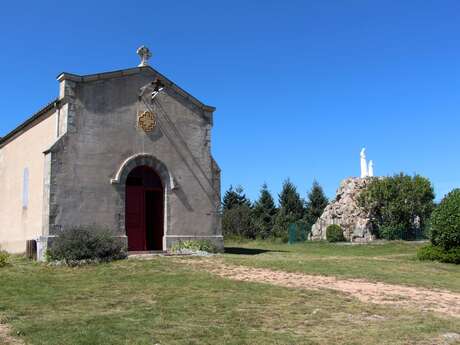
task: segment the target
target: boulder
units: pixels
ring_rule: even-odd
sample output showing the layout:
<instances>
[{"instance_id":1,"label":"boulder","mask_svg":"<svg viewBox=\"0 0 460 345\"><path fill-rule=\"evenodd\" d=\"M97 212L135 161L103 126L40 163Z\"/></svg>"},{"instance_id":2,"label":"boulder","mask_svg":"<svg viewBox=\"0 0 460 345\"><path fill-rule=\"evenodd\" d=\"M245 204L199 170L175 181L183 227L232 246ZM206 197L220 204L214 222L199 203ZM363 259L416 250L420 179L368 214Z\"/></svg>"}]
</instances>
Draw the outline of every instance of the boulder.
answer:
<instances>
[{"instance_id":1,"label":"boulder","mask_svg":"<svg viewBox=\"0 0 460 345\"><path fill-rule=\"evenodd\" d=\"M370 182L376 179L372 177L360 178L351 177L342 181L336 195L336 197L325 209L322 215L312 227L311 240L326 240L326 228L332 224L336 224L340 225L344 232L344 236L348 241L362 243L373 241L375 237L372 232L373 228L371 220L368 213L364 209L358 205L358 198L361 192L366 189Z\"/></svg>"}]
</instances>

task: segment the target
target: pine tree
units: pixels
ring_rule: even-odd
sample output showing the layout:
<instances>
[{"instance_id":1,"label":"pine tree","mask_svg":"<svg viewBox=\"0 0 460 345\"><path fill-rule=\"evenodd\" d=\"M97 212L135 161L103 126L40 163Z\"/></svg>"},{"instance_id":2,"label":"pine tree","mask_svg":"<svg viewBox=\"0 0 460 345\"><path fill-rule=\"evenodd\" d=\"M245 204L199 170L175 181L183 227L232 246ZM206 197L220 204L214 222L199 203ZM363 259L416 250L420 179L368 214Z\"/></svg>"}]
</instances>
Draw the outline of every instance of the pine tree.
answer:
<instances>
[{"instance_id":1,"label":"pine tree","mask_svg":"<svg viewBox=\"0 0 460 345\"><path fill-rule=\"evenodd\" d=\"M288 179L283 183L282 193L280 193L279 198L280 209L286 214L291 215L296 218L301 218L303 214L303 203L298 192L294 184Z\"/></svg>"},{"instance_id":2,"label":"pine tree","mask_svg":"<svg viewBox=\"0 0 460 345\"><path fill-rule=\"evenodd\" d=\"M251 207L251 203L244 193L244 190L242 186L237 186L234 190L232 185L226 192L223 199L223 211L228 210L234 208L238 206L245 205L249 207Z\"/></svg>"},{"instance_id":3,"label":"pine tree","mask_svg":"<svg viewBox=\"0 0 460 345\"><path fill-rule=\"evenodd\" d=\"M257 236L264 238L270 237L273 231L275 219L277 213L277 209L273 198L266 184L263 184L260 193L259 199L255 202L253 210L253 215L254 225L256 230Z\"/></svg>"},{"instance_id":4,"label":"pine tree","mask_svg":"<svg viewBox=\"0 0 460 345\"><path fill-rule=\"evenodd\" d=\"M303 202L294 184L288 179L283 184L282 192L279 195L279 200L280 208L277 216L275 222L274 232L275 236L283 238L283 240L287 240L288 236L288 228L291 223L296 223L302 220L303 215L304 211L303 206Z\"/></svg>"},{"instance_id":5,"label":"pine tree","mask_svg":"<svg viewBox=\"0 0 460 345\"><path fill-rule=\"evenodd\" d=\"M316 180L315 180L309 193L308 194L305 211L304 220L307 227L307 231L310 231L312 226L316 223L317 219L322 215L324 210L328 204L328 200L324 193L323 189Z\"/></svg>"}]
</instances>

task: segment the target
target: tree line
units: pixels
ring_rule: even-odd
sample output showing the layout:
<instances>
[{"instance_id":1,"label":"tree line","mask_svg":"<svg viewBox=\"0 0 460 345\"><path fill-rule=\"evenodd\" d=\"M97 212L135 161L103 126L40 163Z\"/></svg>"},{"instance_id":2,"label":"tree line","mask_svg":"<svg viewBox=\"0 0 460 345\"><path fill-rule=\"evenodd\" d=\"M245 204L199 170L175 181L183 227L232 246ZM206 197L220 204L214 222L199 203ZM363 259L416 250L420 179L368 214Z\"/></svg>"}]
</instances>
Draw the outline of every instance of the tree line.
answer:
<instances>
[{"instance_id":1,"label":"tree line","mask_svg":"<svg viewBox=\"0 0 460 345\"><path fill-rule=\"evenodd\" d=\"M288 226L293 223L301 223L305 225L306 229L310 230L312 226L321 215L328 203L328 200L324 193L323 189L316 180L314 181L306 199L303 199L298 192L296 186L288 179L283 182L282 190L278 196L278 205L268 188L267 184L263 184L260 191L258 199L253 203L245 194L243 187L239 186L234 189L231 185L224 195L222 208L223 212L222 224L224 236L234 236L254 239L259 238L263 239L272 238L288 239Z\"/></svg>"},{"instance_id":2,"label":"tree line","mask_svg":"<svg viewBox=\"0 0 460 345\"><path fill-rule=\"evenodd\" d=\"M315 180L305 200L301 198L295 185L288 179L283 184L282 190L278 197L278 206L265 183L262 187L258 200L253 203L246 196L242 187L230 188L225 194L223 200L223 217L222 222L224 235L251 238L278 238L287 239L290 224L301 224L309 233L312 226L322 214L328 202L321 186ZM372 231L377 238L391 240L411 240L428 236L431 214L435 208L433 187L429 179L418 175L411 176L402 173L391 176L375 178L359 196L358 201L359 206L367 212L372 225Z\"/></svg>"}]
</instances>

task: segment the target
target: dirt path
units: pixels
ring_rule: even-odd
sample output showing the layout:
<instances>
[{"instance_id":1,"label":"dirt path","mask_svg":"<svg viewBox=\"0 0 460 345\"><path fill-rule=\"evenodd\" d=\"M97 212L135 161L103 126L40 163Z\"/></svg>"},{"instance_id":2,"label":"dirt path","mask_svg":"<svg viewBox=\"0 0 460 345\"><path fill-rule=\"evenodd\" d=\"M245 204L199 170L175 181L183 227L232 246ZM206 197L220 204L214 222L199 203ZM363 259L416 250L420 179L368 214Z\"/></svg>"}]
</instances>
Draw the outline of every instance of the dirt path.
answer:
<instances>
[{"instance_id":1,"label":"dirt path","mask_svg":"<svg viewBox=\"0 0 460 345\"><path fill-rule=\"evenodd\" d=\"M6 324L0 323L0 344L3 345L24 345L24 342L21 340L10 336L11 331L10 327Z\"/></svg>"},{"instance_id":2,"label":"dirt path","mask_svg":"<svg viewBox=\"0 0 460 345\"><path fill-rule=\"evenodd\" d=\"M242 281L258 282L293 288L312 289L316 290L323 289L330 289L351 295L362 302L413 308L423 311L431 311L455 317L460 317L460 294L448 291L438 290L381 283L376 283L358 279L339 279L334 277L310 275L265 269L226 265L217 261L203 260L182 260L198 269L202 269L222 277Z\"/></svg>"}]
</instances>

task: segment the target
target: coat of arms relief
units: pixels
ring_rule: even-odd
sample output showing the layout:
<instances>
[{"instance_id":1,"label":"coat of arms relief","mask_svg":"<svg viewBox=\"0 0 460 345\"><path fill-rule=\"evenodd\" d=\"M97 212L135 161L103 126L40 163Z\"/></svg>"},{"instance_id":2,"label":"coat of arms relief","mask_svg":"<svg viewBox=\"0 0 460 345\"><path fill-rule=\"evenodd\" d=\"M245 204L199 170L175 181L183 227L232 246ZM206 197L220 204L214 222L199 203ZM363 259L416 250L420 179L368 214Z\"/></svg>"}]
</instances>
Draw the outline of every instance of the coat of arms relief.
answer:
<instances>
[{"instance_id":1,"label":"coat of arms relief","mask_svg":"<svg viewBox=\"0 0 460 345\"><path fill-rule=\"evenodd\" d=\"M150 111L142 111L144 112L139 112L137 122L137 126L145 132L149 132L153 131L156 126L156 118L154 113Z\"/></svg>"}]
</instances>

